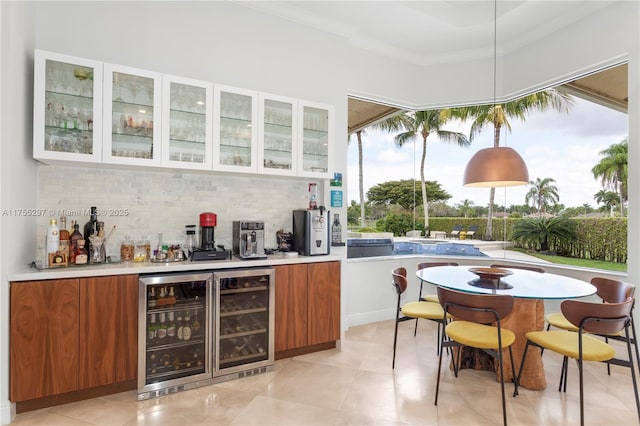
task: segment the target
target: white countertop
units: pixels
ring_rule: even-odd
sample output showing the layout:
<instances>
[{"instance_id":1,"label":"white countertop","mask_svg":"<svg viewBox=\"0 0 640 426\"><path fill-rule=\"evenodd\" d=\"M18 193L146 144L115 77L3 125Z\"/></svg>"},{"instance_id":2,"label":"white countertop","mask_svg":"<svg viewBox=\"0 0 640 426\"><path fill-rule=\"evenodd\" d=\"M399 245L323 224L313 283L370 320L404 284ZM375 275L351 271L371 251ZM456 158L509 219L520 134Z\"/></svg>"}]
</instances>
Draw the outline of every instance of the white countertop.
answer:
<instances>
[{"instance_id":1,"label":"white countertop","mask_svg":"<svg viewBox=\"0 0 640 426\"><path fill-rule=\"evenodd\" d=\"M8 280L11 282L56 279L90 277L112 275L163 273L186 271L213 270L290 264L311 263L343 260L342 256L336 255L304 256L287 256L283 254L267 255L267 259L257 260L243 260L235 257L230 260L206 261L190 261L166 263L137 262L128 262L109 264L61 267L39 270L26 265L24 270L9 274Z\"/></svg>"}]
</instances>

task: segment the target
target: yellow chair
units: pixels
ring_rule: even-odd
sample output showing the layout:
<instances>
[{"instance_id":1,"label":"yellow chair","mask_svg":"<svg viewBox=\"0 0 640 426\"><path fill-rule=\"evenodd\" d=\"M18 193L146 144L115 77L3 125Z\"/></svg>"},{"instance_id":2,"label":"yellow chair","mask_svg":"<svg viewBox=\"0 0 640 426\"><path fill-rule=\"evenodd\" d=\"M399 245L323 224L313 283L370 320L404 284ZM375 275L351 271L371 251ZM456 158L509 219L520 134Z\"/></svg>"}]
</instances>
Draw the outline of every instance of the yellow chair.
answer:
<instances>
[{"instance_id":1,"label":"yellow chair","mask_svg":"<svg viewBox=\"0 0 640 426\"><path fill-rule=\"evenodd\" d=\"M561 303L561 311L568 321L577 328L577 332L570 332L565 330L551 331L534 331L526 334L527 339L519 372L515 384L514 396L518 395L518 384L523 368L528 350L530 346L551 350L564 356L559 391L564 380L566 392L566 377L568 358L576 359L579 371L580 405L580 411L581 425L584 425L584 395L583 361L599 361L630 367L635 396L637 412L640 420L640 405L633 360L629 330L631 323L631 312L633 305L633 299L627 298L623 303L597 303L572 300L566 300ZM589 334L608 335L615 335L624 331L624 338L627 346L628 360L616 358L615 349L607 343Z\"/></svg>"},{"instance_id":2,"label":"yellow chair","mask_svg":"<svg viewBox=\"0 0 640 426\"><path fill-rule=\"evenodd\" d=\"M397 303L393 351L393 355L392 368L395 368L396 348L397 344L398 324L403 321L420 318L435 321L438 325L438 336L440 336L445 319L444 311L439 304L421 301L409 302L401 306L401 297L408 285L406 268L400 267L393 270L392 274L393 284L397 293ZM438 352L440 352L440 340L438 340Z\"/></svg>"},{"instance_id":3,"label":"yellow chair","mask_svg":"<svg viewBox=\"0 0 640 426\"><path fill-rule=\"evenodd\" d=\"M512 312L514 305L514 299L511 295L476 294L459 292L438 287L437 291L439 299L445 313L450 315L456 319L447 324L441 342L441 347L460 347L464 346L482 349L498 360L502 395L503 419L504 425L507 425L506 407L504 383L503 358L502 351L508 347L513 377L515 377L515 370L511 345L515 342L515 334L511 331L501 327L501 320ZM440 350L435 399L434 405L437 405L442 361L442 350ZM458 350L458 360L453 356L454 373L457 378L460 361L461 350Z\"/></svg>"},{"instance_id":4,"label":"yellow chair","mask_svg":"<svg viewBox=\"0 0 640 426\"><path fill-rule=\"evenodd\" d=\"M621 281L598 277L594 277L591 282L597 289L596 294L601 298L603 303L619 303L624 301L628 298L633 298L635 292L635 288L632 284ZM572 331L578 331L578 327L573 324L561 313L550 313L545 318L548 332L552 326L563 330ZM631 315L631 343L634 347L637 361L640 363L640 352L638 348L635 327L633 319L633 315ZM625 341L624 337L619 334L617 335L604 335L606 342L608 339ZM610 365L606 367L610 376Z\"/></svg>"}]
</instances>

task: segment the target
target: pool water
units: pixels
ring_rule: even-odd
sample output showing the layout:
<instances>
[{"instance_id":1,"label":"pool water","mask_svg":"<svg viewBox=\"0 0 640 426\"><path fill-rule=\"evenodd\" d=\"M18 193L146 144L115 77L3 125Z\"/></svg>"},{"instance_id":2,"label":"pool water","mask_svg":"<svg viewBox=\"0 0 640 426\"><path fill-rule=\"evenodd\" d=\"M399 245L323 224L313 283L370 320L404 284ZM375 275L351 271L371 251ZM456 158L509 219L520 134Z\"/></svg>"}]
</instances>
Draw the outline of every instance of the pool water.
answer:
<instances>
[{"instance_id":1,"label":"pool water","mask_svg":"<svg viewBox=\"0 0 640 426\"><path fill-rule=\"evenodd\" d=\"M393 244L392 255L426 254L431 255L445 255L468 256L489 257L472 245L445 241L431 241L427 242L415 241L398 241Z\"/></svg>"}]
</instances>

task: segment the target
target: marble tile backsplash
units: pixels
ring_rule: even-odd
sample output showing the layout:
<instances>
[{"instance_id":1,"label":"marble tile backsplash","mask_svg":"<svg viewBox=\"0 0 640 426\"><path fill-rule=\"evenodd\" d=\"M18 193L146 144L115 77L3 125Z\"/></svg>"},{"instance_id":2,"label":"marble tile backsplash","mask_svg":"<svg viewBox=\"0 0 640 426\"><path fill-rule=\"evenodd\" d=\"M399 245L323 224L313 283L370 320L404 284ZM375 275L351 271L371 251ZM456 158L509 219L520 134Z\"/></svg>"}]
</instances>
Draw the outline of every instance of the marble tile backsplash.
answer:
<instances>
[{"instance_id":1,"label":"marble tile backsplash","mask_svg":"<svg viewBox=\"0 0 640 426\"><path fill-rule=\"evenodd\" d=\"M107 234L116 226L107 243L107 255L119 255L120 242L127 235L134 239L142 237L149 239L153 248L157 242L159 233L163 233L163 241L181 243L185 241L185 225L190 224L198 225L200 212L212 212L217 215L216 242L230 249L232 242L232 221L243 219L265 221L265 247L272 248L276 246L276 232L280 229L292 231L292 209L305 208L308 204L308 182L318 182L322 195L322 182L313 179L289 178L234 174L223 174L136 170L96 167L74 167L42 165L38 168L38 208L47 211L38 220L37 256L44 258L44 238L49 221L66 213L68 229L73 219L80 223L80 233L89 218L89 207L98 206L99 214L98 220L104 222Z\"/></svg>"}]
</instances>

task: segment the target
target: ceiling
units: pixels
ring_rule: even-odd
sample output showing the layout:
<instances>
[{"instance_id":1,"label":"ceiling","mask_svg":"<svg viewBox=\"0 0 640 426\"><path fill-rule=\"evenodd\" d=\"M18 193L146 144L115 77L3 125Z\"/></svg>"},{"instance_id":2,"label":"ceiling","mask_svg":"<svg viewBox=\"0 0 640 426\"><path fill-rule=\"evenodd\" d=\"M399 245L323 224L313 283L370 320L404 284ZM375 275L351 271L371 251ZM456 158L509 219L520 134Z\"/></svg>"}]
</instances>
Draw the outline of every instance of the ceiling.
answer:
<instances>
[{"instance_id":1,"label":"ceiling","mask_svg":"<svg viewBox=\"0 0 640 426\"><path fill-rule=\"evenodd\" d=\"M613 1L573 0L542 1L538 0L503 0L449 1L423 0L412 1L239 1L238 4L343 38L349 45L381 55L422 66L465 61L492 57L495 53L504 56L612 5ZM559 89L620 110L627 111L627 68L626 64L563 84ZM395 107L382 105L365 100L349 98L349 133L360 129L397 111Z\"/></svg>"}]
</instances>

